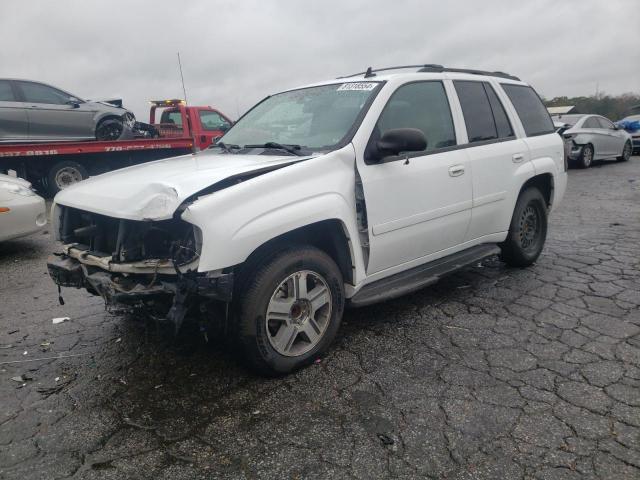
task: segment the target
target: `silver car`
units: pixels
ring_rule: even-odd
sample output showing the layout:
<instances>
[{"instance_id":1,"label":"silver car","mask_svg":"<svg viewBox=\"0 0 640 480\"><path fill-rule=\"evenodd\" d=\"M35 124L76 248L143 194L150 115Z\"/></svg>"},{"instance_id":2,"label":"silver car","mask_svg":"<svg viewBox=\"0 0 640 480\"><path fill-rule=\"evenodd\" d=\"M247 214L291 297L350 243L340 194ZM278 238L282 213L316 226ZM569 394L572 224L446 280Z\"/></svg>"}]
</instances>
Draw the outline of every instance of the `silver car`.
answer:
<instances>
[{"instance_id":1,"label":"silver car","mask_svg":"<svg viewBox=\"0 0 640 480\"><path fill-rule=\"evenodd\" d=\"M135 120L133 113L125 109L121 105L104 102L83 100L77 96L43 83L25 80L9 79L0 79L0 142L35 142L65 140L117 140L133 128Z\"/></svg>"},{"instance_id":2,"label":"silver car","mask_svg":"<svg viewBox=\"0 0 640 480\"><path fill-rule=\"evenodd\" d=\"M632 140L630 135L625 131L606 118L598 115L565 114L552 116L554 122L565 123L567 128L562 132L564 138L571 141L571 151L569 155L569 160L575 163L581 168L589 168L594 160L609 159L616 159L620 161L627 161L632 153Z\"/></svg>"}]
</instances>

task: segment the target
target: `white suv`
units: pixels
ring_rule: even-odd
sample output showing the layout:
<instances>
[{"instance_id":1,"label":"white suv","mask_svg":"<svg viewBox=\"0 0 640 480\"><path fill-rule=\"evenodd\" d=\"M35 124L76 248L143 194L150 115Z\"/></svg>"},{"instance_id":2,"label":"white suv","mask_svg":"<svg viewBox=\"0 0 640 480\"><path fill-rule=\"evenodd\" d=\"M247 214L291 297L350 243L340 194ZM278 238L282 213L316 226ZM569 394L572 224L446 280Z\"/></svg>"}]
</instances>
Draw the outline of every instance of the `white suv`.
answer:
<instances>
[{"instance_id":1,"label":"white suv","mask_svg":"<svg viewBox=\"0 0 640 480\"><path fill-rule=\"evenodd\" d=\"M57 285L84 288L103 297L109 306L129 306L180 326L186 314L206 320L217 319L235 333L247 363L264 374L282 374L311 362L329 347L339 327L345 304L360 306L393 298L429 285L443 275L497 253L509 265L525 267L537 260L546 239L548 214L562 200L567 180L563 143L535 90L515 77L502 73L422 65L365 72L271 95L247 112L213 148L199 153L139 165L91 178L57 194L52 215L56 238L62 241L64 254L49 258L49 271Z\"/></svg>"}]
</instances>

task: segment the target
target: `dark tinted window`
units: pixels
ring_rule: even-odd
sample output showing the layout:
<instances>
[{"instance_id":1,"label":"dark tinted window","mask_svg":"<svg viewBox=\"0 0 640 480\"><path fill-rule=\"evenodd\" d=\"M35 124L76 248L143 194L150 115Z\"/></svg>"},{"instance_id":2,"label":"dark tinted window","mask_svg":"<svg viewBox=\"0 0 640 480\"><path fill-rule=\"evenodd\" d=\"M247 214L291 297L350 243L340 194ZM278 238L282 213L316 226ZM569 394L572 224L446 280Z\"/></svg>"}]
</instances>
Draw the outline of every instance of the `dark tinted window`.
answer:
<instances>
[{"instance_id":1,"label":"dark tinted window","mask_svg":"<svg viewBox=\"0 0 640 480\"><path fill-rule=\"evenodd\" d=\"M201 121L202 127L205 130L214 131L228 129L230 126L229 122L216 112L211 111L199 110L199 116Z\"/></svg>"},{"instance_id":2,"label":"dark tinted window","mask_svg":"<svg viewBox=\"0 0 640 480\"><path fill-rule=\"evenodd\" d=\"M5 80L0 80L0 101L15 101L15 99L9 81Z\"/></svg>"},{"instance_id":3,"label":"dark tinted window","mask_svg":"<svg viewBox=\"0 0 640 480\"><path fill-rule=\"evenodd\" d=\"M498 138L497 130L489 100L482 82L466 81L454 81L454 83L461 105L467 130L468 138L470 143Z\"/></svg>"},{"instance_id":4,"label":"dark tinted window","mask_svg":"<svg viewBox=\"0 0 640 480\"><path fill-rule=\"evenodd\" d=\"M63 105L70 101L71 97L65 93L52 87L46 85L30 82L18 82L23 93L26 102Z\"/></svg>"},{"instance_id":5,"label":"dark tinted window","mask_svg":"<svg viewBox=\"0 0 640 480\"><path fill-rule=\"evenodd\" d=\"M485 90L489 99L499 138L507 138L515 135L514 133L507 115L502 104L496 94L492 86L488 83L484 83Z\"/></svg>"},{"instance_id":6,"label":"dark tinted window","mask_svg":"<svg viewBox=\"0 0 640 480\"><path fill-rule=\"evenodd\" d=\"M392 96L385 107L378 121L376 135L382 135L387 130L402 128L417 128L423 132L427 140L427 146L426 151L452 146L456 144L455 132L451 113L446 93L442 82L436 81L427 81L408 84L400 87Z\"/></svg>"},{"instance_id":7,"label":"dark tinted window","mask_svg":"<svg viewBox=\"0 0 640 480\"><path fill-rule=\"evenodd\" d=\"M554 127L548 112L536 92L530 87L522 85L501 84L516 110L525 130L527 136L539 135L554 132Z\"/></svg>"}]
</instances>

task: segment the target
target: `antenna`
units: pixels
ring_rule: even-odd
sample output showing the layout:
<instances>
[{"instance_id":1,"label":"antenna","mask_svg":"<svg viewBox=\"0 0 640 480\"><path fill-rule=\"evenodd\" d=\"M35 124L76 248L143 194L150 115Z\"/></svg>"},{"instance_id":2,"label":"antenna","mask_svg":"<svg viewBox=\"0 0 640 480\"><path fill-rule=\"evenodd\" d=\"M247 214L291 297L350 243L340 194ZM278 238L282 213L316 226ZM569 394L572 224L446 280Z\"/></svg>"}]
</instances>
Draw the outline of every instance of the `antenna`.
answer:
<instances>
[{"instance_id":1,"label":"antenna","mask_svg":"<svg viewBox=\"0 0 640 480\"><path fill-rule=\"evenodd\" d=\"M186 90L184 80L182 68L181 63L180 54L181 53L177 52L178 61L179 65L179 69L181 78L183 91L185 103L186 104L188 103Z\"/></svg>"}]
</instances>

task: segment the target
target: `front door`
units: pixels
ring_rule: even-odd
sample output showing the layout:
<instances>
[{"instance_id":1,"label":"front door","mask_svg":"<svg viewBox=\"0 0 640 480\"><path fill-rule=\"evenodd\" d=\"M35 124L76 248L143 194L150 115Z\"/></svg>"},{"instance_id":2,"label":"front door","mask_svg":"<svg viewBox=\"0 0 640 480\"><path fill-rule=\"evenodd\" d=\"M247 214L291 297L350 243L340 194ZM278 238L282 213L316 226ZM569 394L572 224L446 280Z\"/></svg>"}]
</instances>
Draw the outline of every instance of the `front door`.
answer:
<instances>
[{"instance_id":1,"label":"front door","mask_svg":"<svg viewBox=\"0 0 640 480\"><path fill-rule=\"evenodd\" d=\"M50 86L34 82L18 81L17 84L22 93L22 100L27 112L29 120L29 139L33 141L87 139L94 138L95 132L95 126L92 119L94 113L89 105L61 91Z\"/></svg>"},{"instance_id":2,"label":"front door","mask_svg":"<svg viewBox=\"0 0 640 480\"><path fill-rule=\"evenodd\" d=\"M373 131L365 157L366 164L359 170L364 190L369 230L370 252L367 274L371 275L410 262L421 263L420 258L462 244L470 219L472 200L472 180L464 150L453 149L457 143L453 120L445 87L441 81L419 81L400 86L389 99ZM427 147L425 151L387 158L382 163L373 161L368 157L374 144L386 131L399 128L418 128L426 135Z\"/></svg>"}]
</instances>

